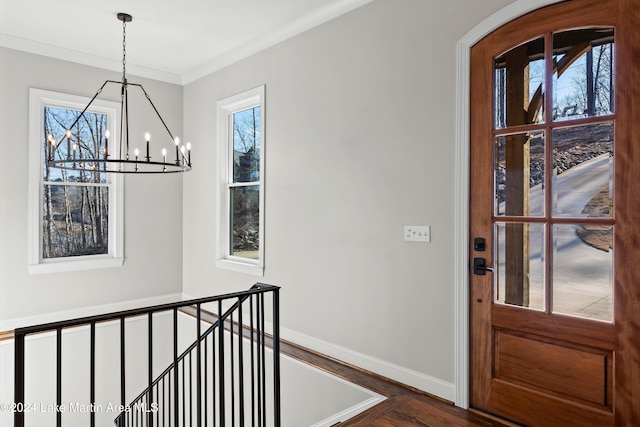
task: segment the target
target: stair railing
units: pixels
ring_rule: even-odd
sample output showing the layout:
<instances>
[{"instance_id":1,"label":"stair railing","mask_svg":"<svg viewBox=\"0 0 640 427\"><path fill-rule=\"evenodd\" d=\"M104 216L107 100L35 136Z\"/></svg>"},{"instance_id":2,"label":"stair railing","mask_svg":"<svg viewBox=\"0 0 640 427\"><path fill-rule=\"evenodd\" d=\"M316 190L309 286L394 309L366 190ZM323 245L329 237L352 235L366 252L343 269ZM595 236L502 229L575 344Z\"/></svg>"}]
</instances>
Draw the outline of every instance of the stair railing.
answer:
<instances>
[{"instance_id":1,"label":"stair railing","mask_svg":"<svg viewBox=\"0 0 640 427\"><path fill-rule=\"evenodd\" d=\"M102 322L119 321L120 397L120 413L114 421L117 427L241 426L281 426L280 402L279 287L257 283L247 291L191 300L16 329L15 334L15 368L14 403L16 408L27 408L30 403L25 400L25 336L46 332L56 332L56 408L63 408L62 384L63 330L89 325L90 370L89 407L99 407L96 401L96 325ZM147 387L133 401L127 402L126 353L126 319L146 317L147 327L147 354L140 357L147 357ZM154 314L171 312L173 325L172 362L160 375L154 376ZM195 317L196 340L179 354L178 314ZM25 411L15 411L14 427L25 427ZM96 410L90 410L85 425L96 426ZM64 410L55 413L56 427L63 427ZM270 294L272 305L269 311L264 298ZM271 336L265 331L271 323Z\"/></svg>"}]
</instances>

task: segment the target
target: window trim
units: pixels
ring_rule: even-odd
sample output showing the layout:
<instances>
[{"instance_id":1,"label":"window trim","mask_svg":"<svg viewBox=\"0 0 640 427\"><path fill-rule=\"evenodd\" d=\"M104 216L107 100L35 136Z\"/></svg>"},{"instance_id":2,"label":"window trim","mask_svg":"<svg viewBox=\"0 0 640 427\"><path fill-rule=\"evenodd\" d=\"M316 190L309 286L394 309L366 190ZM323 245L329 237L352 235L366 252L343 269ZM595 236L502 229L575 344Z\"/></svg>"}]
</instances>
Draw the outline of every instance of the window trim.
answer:
<instances>
[{"instance_id":1,"label":"window trim","mask_svg":"<svg viewBox=\"0 0 640 427\"><path fill-rule=\"evenodd\" d=\"M217 147L218 165L217 182L218 194L217 199L216 248L216 267L259 276L264 276L264 220L265 144L264 120L265 114L265 86L263 85L227 98L217 101L217 124L218 128ZM229 250L230 244L229 221L230 194L228 190L233 184L233 170L232 166L233 158L231 146L233 142L233 114L260 105L260 175L258 183L260 187L259 200L259 240L258 261L231 255Z\"/></svg>"},{"instance_id":2,"label":"window trim","mask_svg":"<svg viewBox=\"0 0 640 427\"><path fill-rule=\"evenodd\" d=\"M106 179L111 180L109 195L109 228L108 232L109 254L46 259L42 258L43 166L42 130L44 126L44 106L50 106L82 110L89 103L90 98L45 90L30 88L29 93L29 178L28 201L28 269L30 274L38 274L84 270L122 266L124 261L123 249L123 177L118 174L109 174ZM111 134L117 136L111 140L117 140L120 118L120 103L95 99L91 106L90 111L107 115L107 120Z\"/></svg>"}]
</instances>

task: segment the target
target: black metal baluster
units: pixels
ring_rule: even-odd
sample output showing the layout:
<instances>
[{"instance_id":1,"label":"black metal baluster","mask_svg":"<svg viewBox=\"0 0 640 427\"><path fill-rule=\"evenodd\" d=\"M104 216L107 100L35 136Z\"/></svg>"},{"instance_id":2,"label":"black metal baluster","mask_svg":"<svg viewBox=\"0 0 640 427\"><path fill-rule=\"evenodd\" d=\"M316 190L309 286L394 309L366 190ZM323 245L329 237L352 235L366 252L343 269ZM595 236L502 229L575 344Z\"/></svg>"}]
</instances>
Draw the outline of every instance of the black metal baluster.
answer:
<instances>
[{"instance_id":1,"label":"black metal baluster","mask_svg":"<svg viewBox=\"0 0 640 427\"><path fill-rule=\"evenodd\" d=\"M147 410L148 427L153 427L153 414L150 410L153 402L153 395L152 391L153 383L153 312L148 313L148 390L147 405L143 407Z\"/></svg>"},{"instance_id":2,"label":"black metal baluster","mask_svg":"<svg viewBox=\"0 0 640 427\"><path fill-rule=\"evenodd\" d=\"M182 363L182 422L181 426L185 426L186 425L185 420L186 422L186 407L185 405L186 401L185 392L186 394L185 381L185 362L183 358Z\"/></svg>"},{"instance_id":3,"label":"black metal baluster","mask_svg":"<svg viewBox=\"0 0 640 427\"><path fill-rule=\"evenodd\" d=\"M261 330L260 313L261 315L260 304L262 294L256 294L256 357L257 385L257 405L258 411L257 426L262 425L263 421L262 392L263 388L262 384L264 380L261 361L262 357L261 346Z\"/></svg>"},{"instance_id":4,"label":"black metal baluster","mask_svg":"<svg viewBox=\"0 0 640 427\"><path fill-rule=\"evenodd\" d=\"M239 296L238 301L238 370L239 380L238 378L239 386L239 418L240 426L244 427L244 371L243 367L244 363L243 357L243 330L242 326L243 322L242 313L242 300Z\"/></svg>"},{"instance_id":5,"label":"black metal baluster","mask_svg":"<svg viewBox=\"0 0 640 427\"><path fill-rule=\"evenodd\" d=\"M56 334L56 378L56 423L57 427L62 427L62 411L60 410L62 403L62 329L58 327Z\"/></svg>"},{"instance_id":6,"label":"black metal baluster","mask_svg":"<svg viewBox=\"0 0 640 427\"><path fill-rule=\"evenodd\" d=\"M218 358L218 366L219 388L218 392L219 408L219 418L221 427L225 427L225 395L224 372L224 326L223 324L224 320L222 314L222 301L218 300L218 320L219 324L218 329L219 329L218 334L219 343L218 350L219 355Z\"/></svg>"},{"instance_id":7,"label":"black metal baluster","mask_svg":"<svg viewBox=\"0 0 640 427\"><path fill-rule=\"evenodd\" d=\"M211 372L212 394L212 423L215 427L216 419L216 389L217 385L216 380L216 330L219 334L219 316L218 319L214 324L217 327L213 330L212 337L212 359Z\"/></svg>"},{"instance_id":8,"label":"black metal baluster","mask_svg":"<svg viewBox=\"0 0 640 427\"><path fill-rule=\"evenodd\" d=\"M14 337L14 402L15 404L23 407L25 394L25 335L16 330ZM14 427L24 427L24 411L14 411Z\"/></svg>"},{"instance_id":9,"label":"black metal baluster","mask_svg":"<svg viewBox=\"0 0 640 427\"><path fill-rule=\"evenodd\" d=\"M279 307L279 289L273 289L273 326L272 339L274 371L273 370L274 390L274 425L277 427L281 425L281 402L280 397L281 393L280 386L280 335L279 330L280 330Z\"/></svg>"},{"instance_id":10,"label":"black metal baluster","mask_svg":"<svg viewBox=\"0 0 640 427\"><path fill-rule=\"evenodd\" d=\"M92 322L90 326L90 396L91 408L93 408L95 404L96 399L95 394L96 383L95 378L95 369L96 365L95 360L96 355L95 348L96 343L95 328L95 322ZM95 411L91 409L90 414L90 426L95 427Z\"/></svg>"},{"instance_id":11,"label":"black metal baluster","mask_svg":"<svg viewBox=\"0 0 640 427\"><path fill-rule=\"evenodd\" d=\"M174 380L173 396L174 410L174 426L178 427L179 423L179 397L178 374L178 309L174 307L173 314L173 338Z\"/></svg>"},{"instance_id":12,"label":"black metal baluster","mask_svg":"<svg viewBox=\"0 0 640 427\"><path fill-rule=\"evenodd\" d=\"M196 395L196 406L197 410L196 419L196 423L197 427L202 427L202 404L201 397L202 399L201 386L202 382L201 381L201 308L200 304L197 304L197 311L196 315L197 325L197 341L196 349L197 353L196 358L196 388L197 386Z\"/></svg>"},{"instance_id":13,"label":"black metal baluster","mask_svg":"<svg viewBox=\"0 0 640 427\"><path fill-rule=\"evenodd\" d=\"M166 426L165 425L165 415L166 417L165 408L165 381L166 375L161 378L161 379L158 383L162 390L161 398L162 399L158 401L162 403L161 404L162 412L158 411L159 416L162 422L158 422L158 426L162 425L162 427Z\"/></svg>"},{"instance_id":14,"label":"black metal baluster","mask_svg":"<svg viewBox=\"0 0 640 427\"><path fill-rule=\"evenodd\" d=\"M126 402L126 397L125 393L126 389L125 384L126 384L125 357L125 319L123 316L120 320L120 382L121 404L123 408L125 408Z\"/></svg>"},{"instance_id":15,"label":"black metal baluster","mask_svg":"<svg viewBox=\"0 0 640 427\"><path fill-rule=\"evenodd\" d=\"M262 368L262 401L261 405L263 409L263 425L266 426L267 415L266 406L266 356L265 351L266 347L265 338L265 317L264 300L265 294L261 292L260 297L260 302L261 306L260 313L260 320L261 324L260 328L261 340L261 345L260 350L262 353L261 364L262 362L261 370Z\"/></svg>"},{"instance_id":16,"label":"black metal baluster","mask_svg":"<svg viewBox=\"0 0 640 427\"><path fill-rule=\"evenodd\" d=\"M256 392L255 385L255 350L254 323L254 295L252 294L249 298L249 306L250 312L249 316L250 326L250 355L251 377L251 425L255 427L255 411L256 400L255 397Z\"/></svg>"},{"instance_id":17,"label":"black metal baluster","mask_svg":"<svg viewBox=\"0 0 640 427\"><path fill-rule=\"evenodd\" d=\"M172 376L175 376L176 368L174 364L167 374L167 394L168 392L167 401L167 406L166 404L167 412L167 422L171 427L172 417L172 401L173 403L172 394Z\"/></svg>"},{"instance_id":18,"label":"black metal baluster","mask_svg":"<svg viewBox=\"0 0 640 427\"><path fill-rule=\"evenodd\" d=\"M230 364L231 382L230 386L231 390L231 425L235 427L235 374L234 351L234 345L233 310L230 313L230 325L229 329L230 331L229 335L230 339Z\"/></svg>"},{"instance_id":19,"label":"black metal baluster","mask_svg":"<svg viewBox=\"0 0 640 427\"><path fill-rule=\"evenodd\" d=\"M160 416L159 412L157 409L158 405L160 401L159 389L160 385L159 381L155 382L154 386L156 394L155 399L151 404L150 410L151 410L155 418L155 425L159 427Z\"/></svg>"},{"instance_id":20,"label":"black metal baluster","mask_svg":"<svg viewBox=\"0 0 640 427\"><path fill-rule=\"evenodd\" d=\"M204 371L203 375L204 381L204 395L203 399L204 405L204 426L208 425L207 420L208 422L208 398L207 400L208 394L208 384L207 380L208 376L207 368L208 362L207 346L208 338L208 334L204 340L204 360L203 365Z\"/></svg>"},{"instance_id":21,"label":"black metal baluster","mask_svg":"<svg viewBox=\"0 0 640 427\"><path fill-rule=\"evenodd\" d=\"M192 362L192 351L190 351L189 354L189 425L193 427L193 385Z\"/></svg>"}]
</instances>

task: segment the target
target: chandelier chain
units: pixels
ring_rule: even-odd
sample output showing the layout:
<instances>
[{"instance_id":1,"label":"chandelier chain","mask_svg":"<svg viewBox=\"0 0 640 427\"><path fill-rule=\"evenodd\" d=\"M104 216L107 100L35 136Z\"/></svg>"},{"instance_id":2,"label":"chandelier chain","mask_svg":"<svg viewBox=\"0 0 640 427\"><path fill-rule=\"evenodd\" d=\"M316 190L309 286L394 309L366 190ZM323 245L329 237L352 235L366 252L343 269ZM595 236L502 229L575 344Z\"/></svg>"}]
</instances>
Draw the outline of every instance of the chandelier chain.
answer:
<instances>
[{"instance_id":1,"label":"chandelier chain","mask_svg":"<svg viewBox=\"0 0 640 427\"><path fill-rule=\"evenodd\" d=\"M126 81L126 21L123 20L123 42L122 46L123 50L123 57L122 61L123 69L123 76L122 78L123 82Z\"/></svg>"}]
</instances>

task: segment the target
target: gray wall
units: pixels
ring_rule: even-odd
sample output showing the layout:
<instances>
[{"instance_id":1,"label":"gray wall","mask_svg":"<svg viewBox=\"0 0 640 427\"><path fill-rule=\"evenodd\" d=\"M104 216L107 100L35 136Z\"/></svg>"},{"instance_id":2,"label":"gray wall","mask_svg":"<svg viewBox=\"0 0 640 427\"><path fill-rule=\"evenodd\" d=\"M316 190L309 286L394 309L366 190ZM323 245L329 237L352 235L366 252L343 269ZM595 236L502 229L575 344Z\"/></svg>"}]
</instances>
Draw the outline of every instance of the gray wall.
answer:
<instances>
[{"instance_id":1,"label":"gray wall","mask_svg":"<svg viewBox=\"0 0 640 427\"><path fill-rule=\"evenodd\" d=\"M467 1L378 0L348 14L185 86L184 97L185 136L194 143L195 170L184 177L184 292L196 296L245 288L257 280L282 286L281 316L284 336L453 400L454 362L454 217L455 43L480 22L512 0ZM266 83L266 176L265 277L259 278L215 268L216 150L216 101ZM431 225L432 241L426 244L403 241L403 225Z\"/></svg>"},{"instance_id":2,"label":"gray wall","mask_svg":"<svg viewBox=\"0 0 640 427\"><path fill-rule=\"evenodd\" d=\"M285 337L453 400L454 360L454 129L455 119L455 43L477 24L514 0L377 0L350 13L183 87L138 78L142 82L174 132L193 143L194 170L183 176L125 177L125 265L121 268L30 276L27 271L28 87L91 96L105 78L118 79L117 73L0 48L0 321L182 292L196 297L244 289L258 280L282 286L281 318ZM215 268L216 134L216 101L266 83L266 250L264 279ZM432 225L432 242L427 244L403 242L403 225ZM135 111L145 117L152 121L149 111Z\"/></svg>"},{"instance_id":3,"label":"gray wall","mask_svg":"<svg viewBox=\"0 0 640 427\"><path fill-rule=\"evenodd\" d=\"M103 70L8 49L2 48L0 52L0 199L0 321L80 308L182 292L182 176L125 176L124 249L125 261L123 267L90 271L33 275L29 275L27 267L28 118L29 88L37 88L91 97L106 79L120 80L120 74ZM142 83L175 134L182 135L182 87L165 83L128 76L130 81ZM139 123L150 123L155 115L143 96L131 93L131 119L138 124L131 127L132 138L138 134L142 143L145 128L139 129ZM110 99L119 100L117 89Z\"/></svg>"}]
</instances>

